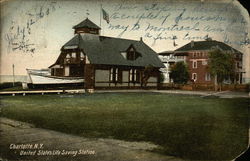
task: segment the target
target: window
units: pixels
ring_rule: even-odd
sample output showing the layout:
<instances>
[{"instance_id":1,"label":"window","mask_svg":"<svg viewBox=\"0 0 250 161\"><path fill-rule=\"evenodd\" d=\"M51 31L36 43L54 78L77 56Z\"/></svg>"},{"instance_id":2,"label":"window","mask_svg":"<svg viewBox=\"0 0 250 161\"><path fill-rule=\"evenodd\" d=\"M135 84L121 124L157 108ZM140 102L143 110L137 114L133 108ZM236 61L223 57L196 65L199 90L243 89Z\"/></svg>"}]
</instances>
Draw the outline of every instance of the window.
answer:
<instances>
[{"instance_id":1,"label":"window","mask_svg":"<svg viewBox=\"0 0 250 161\"><path fill-rule=\"evenodd\" d=\"M67 54L66 57L68 59L71 57L70 54Z\"/></svg>"},{"instance_id":2,"label":"window","mask_svg":"<svg viewBox=\"0 0 250 161\"><path fill-rule=\"evenodd\" d=\"M118 68L111 68L110 71L110 82L117 82L118 80Z\"/></svg>"},{"instance_id":3,"label":"window","mask_svg":"<svg viewBox=\"0 0 250 161\"><path fill-rule=\"evenodd\" d=\"M237 62L236 66L238 67L236 68L242 68L242 63L241 62Z\"/></svg>"},{"instance_id":4,"label":"window","mask_svg":"<svg viewBox=\"0 0 250 161\"><path fill-rule=\"evenodd\" d=\"M83 58L84 58L84 56L83 52L80 52L80 57Z\"/></svg>"},{"instance_id":5,"label":"window","mask_svg":"<svg viewBox=\"0 0 250 161\"><path fill-rule=\"evenodd\" d=\"M129 81L134 83L139 82L140 82L140 72L138 70L134 69L130 69L129 74Z\"/></svg>"},{"instance_id":6,"label":"window","mask_svg":"<svg viewBox=\"0 0 250 161\"><path fill-rule=\"evenodd\" d=\"M76 53L74 52L70 55L72 55L72 58L76 58Z\"/></svg>"},{"instance_id":7,"label":"window","mask_svg":"<svg viewBox=\"0 0 250 161\"><path fill-rule=\"evenodd\" d=\"M197 61L193 61L193 68L197 68Z\"/></svg>"},{"instance_id":8,"label":"window","mask_svg":"<svg viewBox=\"0 0 250 161\"><path fill-rule=\"evenodd\" d=\"M176 56L178 60L180 60L184 59L184 56Z\"/></svg>"},{"instance_id":9,"label":"window","mask_svg":"<svg viewBox=\"0 0 250 161\"><path fill-rule=\"evenodd\" d=\"M128 60L136 60L139 56L140 58L141 54L137 52L133 46L132 44L126 51L126 54L122 52L121 54L124 56L122 57L124 57Z\"/></svg>"},{"instance_id":10,"label":"window","mask_svg":"<svg viewBox=\"0 0 250 161\"><path fill-rule=\"evenodd\" d=\"M71 58L70 54L67 54L65 60L64 58L64 63L70 63L70 58Z\"/></svg>"},{"instance_id":11,"label":"window","mask_svg":"<svg viewBox=\"0 0 250 161\"><path fill-rule=\"evenodd\" d=\"M192 80L195 82L197 79L197 73L192 73Z\"/></svg>"},{"instance_id":12,"label":"window","mask_svg":"<svg viewBox=\"0 0 250 161\"><path fill-rule=\"evenodd\" d=\"M132 82L133 82L134 78L134 72L133 71L135 70L131 69L129 72L129 81Z\"/></svg>"},{"instance_id":13,"label":"window","mask_svg":"<svg viewBox=\"0 0 250 161\"><path fill-rule=\"evenodd\" d=\"M111 68L110 71L110 82L113 82L113 68Z\"/></svg>"},{"instance_id":14,"label":"window","mask_svg":"<svg viewBox=\"0 0 250 161\"><path fill-rule=\"evenodd\" d=\"M83 52L80 52L80 59L83 60L84 60L84 56Z\"/></svg>"},{"instance_id":15,"label":"window","mask_svg":"<svg viewBox=\"0 0 250 161\"><path fill-rule=\"evenodd\" d=\"M205 77L205 81L211 81L211 77L210 73L206 73Z\"/></svg>"},{"instance_id":16,"label":"window","mask_svg":"<svg viewBox=\"0 0 250 161\"><path fill-rule=\"evenodd\" d=\"M97 34L96 33L98 32L95 30L90 30L89 33Z\"/></svg>"},{"instance_id":17,"label":"window","mask_svg":"<svg viewBox=\"0 0 250 161\"><path fill-rule=\"evenodd\" d=\"M110 82L117 83L117 82L122 83L122 70L121 70L117 68L111 68L110 71Z\"/></svg>"},{"instance_id":18,"label":"window","mask_svg":"<svg viewBox=\"0 0 250 161\"><path fill-rule=\"evenodd\" d=\"M207 65L208 64L207 60L203 60L202 63L202 65Z\"/></svg>"},{"instance_id":19,"label":"window","mask_svg":"<svg viewBox=\"0 0 250 161\"><path fill-rule=\"evenodd\" d=\"M131 48L129 52L128 50L127 57L127 59L130 60L135 60L135 52L133 48Z\"/></svg>"}]
</instances>

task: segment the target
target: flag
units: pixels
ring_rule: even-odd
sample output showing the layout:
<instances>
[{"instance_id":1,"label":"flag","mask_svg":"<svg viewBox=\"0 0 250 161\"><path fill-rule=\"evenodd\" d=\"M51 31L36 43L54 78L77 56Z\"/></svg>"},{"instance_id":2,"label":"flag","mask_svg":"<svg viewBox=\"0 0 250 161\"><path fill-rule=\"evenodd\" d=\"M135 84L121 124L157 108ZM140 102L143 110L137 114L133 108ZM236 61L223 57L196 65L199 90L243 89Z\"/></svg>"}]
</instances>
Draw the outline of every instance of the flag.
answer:
<instances>
[{"instance_id":1,"label":"flag","mask_svg":"<svg viewBox=\"0 0 250 161\"><path fill-rule=\"evenodd\" d=\"M109 14L103 9L102 10L103 18L109 25L110 20L109 22Z\"/></svg>"}]
</instances>

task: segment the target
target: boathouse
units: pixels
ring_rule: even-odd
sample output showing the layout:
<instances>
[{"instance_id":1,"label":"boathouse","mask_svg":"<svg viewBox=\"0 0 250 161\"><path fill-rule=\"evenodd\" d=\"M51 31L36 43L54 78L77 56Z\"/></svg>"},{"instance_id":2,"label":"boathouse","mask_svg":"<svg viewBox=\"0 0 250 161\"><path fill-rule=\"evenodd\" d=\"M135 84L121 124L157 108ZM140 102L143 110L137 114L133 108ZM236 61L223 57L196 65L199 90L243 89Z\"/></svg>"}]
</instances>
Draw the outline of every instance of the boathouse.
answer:
<instances>
[{"instance_id":1,"label":"boathouse","mask_svg":"<svg viewBox=\"0 0 250 161\"><path fill-rule=\"evenodd\" d=\"M160 82L160 68L164 67L163 63L159 59L156 52L150 48L147 44L144 43L142 39L138 40L131 40L112 37L100 36L100 30L102 29L87 18L85 20L73 27L75 36L61 47L61 53L55 63L50 66L52 76L75 77L84 77L84 86L86 90L91 90L99 88L112 89L117 88L115 89L153 88L157 88Z\"/></svg>"}]
</instances>

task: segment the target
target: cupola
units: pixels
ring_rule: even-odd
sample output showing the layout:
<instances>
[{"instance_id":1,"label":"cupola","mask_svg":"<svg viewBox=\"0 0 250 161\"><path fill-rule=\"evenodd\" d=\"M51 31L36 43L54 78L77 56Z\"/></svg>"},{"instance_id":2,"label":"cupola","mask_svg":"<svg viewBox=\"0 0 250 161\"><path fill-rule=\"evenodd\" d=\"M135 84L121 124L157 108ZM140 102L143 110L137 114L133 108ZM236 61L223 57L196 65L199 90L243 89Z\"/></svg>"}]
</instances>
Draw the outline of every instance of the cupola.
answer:
<instances>
[{"instance_id":1,"label":"cupola","mask_svg":"<svg viewBox=\"0 0 250 161\"><path fill-rule=\"evenodd\" d=\"M95 34L99 35L101 28L87 18L86 19L73 27L73 29L75 29L74 33L77 34L82 33L86 33Z\"/></svg>"}]
</instances>

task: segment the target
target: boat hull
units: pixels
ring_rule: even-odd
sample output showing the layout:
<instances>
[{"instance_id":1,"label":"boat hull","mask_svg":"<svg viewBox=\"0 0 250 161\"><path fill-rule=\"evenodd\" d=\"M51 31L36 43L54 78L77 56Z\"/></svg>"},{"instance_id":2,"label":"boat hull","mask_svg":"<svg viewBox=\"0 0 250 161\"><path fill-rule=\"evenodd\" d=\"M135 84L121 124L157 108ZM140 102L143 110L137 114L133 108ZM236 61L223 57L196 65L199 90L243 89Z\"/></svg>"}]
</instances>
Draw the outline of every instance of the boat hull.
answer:
<instances>
[{"instance_id":1,"label":"boat hull","mask_svg":"<svg viewBox=\"0 0 250 161\"><path fill-rule=\"evenodd\" d=\"M51 76L47 73L45 72L41 72L37 70L27 70L28 72L28 80L27 84L28 88L44 88L42 89L49 88L75 88L84 87L84 78L82 77L63 77Z\"/></svg>"},{"instance_id":2,"label":"boat hull","mask_svg":"<svg viewBox=\"0 0 250 161\"><path fill-rule=\"evenodd\" d=\"M79 77L61 77L47 76L31 74L29 74L31 81L32 84L65 84L80 83L84 83L84 79Z\"/></svg>"}]
</instances>

